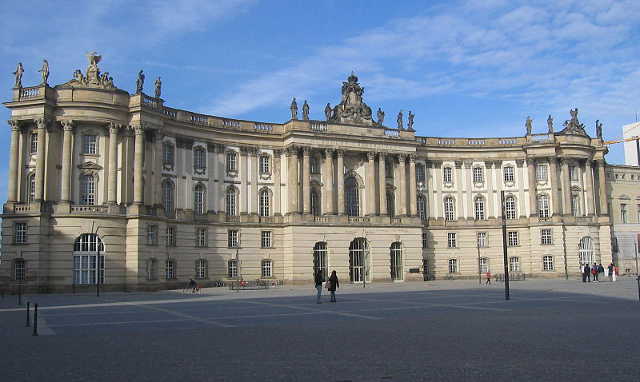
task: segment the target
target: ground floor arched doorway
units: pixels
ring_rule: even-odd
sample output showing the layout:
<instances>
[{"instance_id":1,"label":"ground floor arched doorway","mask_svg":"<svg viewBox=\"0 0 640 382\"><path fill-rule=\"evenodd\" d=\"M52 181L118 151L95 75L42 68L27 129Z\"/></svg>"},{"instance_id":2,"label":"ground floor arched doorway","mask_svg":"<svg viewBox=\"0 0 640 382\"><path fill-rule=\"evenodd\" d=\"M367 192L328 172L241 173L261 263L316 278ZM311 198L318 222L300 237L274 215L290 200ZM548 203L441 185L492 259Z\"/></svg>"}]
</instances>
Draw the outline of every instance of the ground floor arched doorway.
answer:
<instances>
[{"instance_id":1,"label":"ground floor arched doorway","mask_svg":"<svg viewBox=\"0 0 640 382\"><path fill-rule=\"evenodd\" d=\"M351 282L356 283L364 282L366 276L368 282L368 260L369 250L367 240L364 238L356 238L350 243L349 250L349 260L350 278Z\"/></svg>"},{"instance_id":2,"label":"ground floor arched doorway","mask_svg":"<svg viewBox=\"0 0 640 382\"><path fill-rule=\"evenodd\" d=\"M328 276L327 271L328 264L327 263L327 246L326 242L318 242L314 245L313 254L313 271L314 276L319 271L321 271L324 278L326 280Z\"/></svg>"},{"instance_id":3,"label":"ground floor arched doorway","mask_svg":"<svg viewBox=\"0 0 640 382\"><path fill-rule=\"evenodd\" d=\"M403 280L404 273L403 270L402 251L402 247L400 242L393 242L390 247L390 265L391 279L394 281L399 281Z\"/></svg>"},{"instance_id":4,"label":"ground floor arched doorway","mask_svg":"<svg viewBox=\"0 0 640 382\"><path fill-rule=\"evenodd\" d=\"M580 240L579 245L579 258L580 266L582 267L586 264L592 264L597 261L594 255L593 244L592 237L586 236Z\"/></svg>"},{"instance_id":5,"label":"ground floor arched doorway","mask_svg":"<svg viewBox=\"0 0 640 382\"><path fill-rule=\"evenodd\" d=\"M105 249L102 241L97 234L90 234L86 233L79 236L74 242L73 255L73 285L95 285L97 280L101 284L105 284Z\"/></svg>"}]
</instances>

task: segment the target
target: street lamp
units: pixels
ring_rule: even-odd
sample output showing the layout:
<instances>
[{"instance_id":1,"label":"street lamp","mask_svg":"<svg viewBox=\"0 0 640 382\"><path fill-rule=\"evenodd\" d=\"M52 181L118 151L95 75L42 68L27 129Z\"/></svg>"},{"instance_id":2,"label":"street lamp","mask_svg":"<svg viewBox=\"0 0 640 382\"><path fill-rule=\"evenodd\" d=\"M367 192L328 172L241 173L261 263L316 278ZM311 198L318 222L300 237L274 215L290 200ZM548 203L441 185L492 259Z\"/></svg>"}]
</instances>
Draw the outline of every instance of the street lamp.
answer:
<instances>
[{"instance_id":1,"label":"street lamp","mask_svg":"<svg viewBox=\"0 0 640 382\"><path fill-rule=\"evenodd\" d=\"M507 244L506 218L505 204L505 200L504 191L501 191L501 197L502 219L502 230L503 252L504 260L505 292L505 300L510 300L509 279L508 261Z\"/></svg>"}]
</instances>

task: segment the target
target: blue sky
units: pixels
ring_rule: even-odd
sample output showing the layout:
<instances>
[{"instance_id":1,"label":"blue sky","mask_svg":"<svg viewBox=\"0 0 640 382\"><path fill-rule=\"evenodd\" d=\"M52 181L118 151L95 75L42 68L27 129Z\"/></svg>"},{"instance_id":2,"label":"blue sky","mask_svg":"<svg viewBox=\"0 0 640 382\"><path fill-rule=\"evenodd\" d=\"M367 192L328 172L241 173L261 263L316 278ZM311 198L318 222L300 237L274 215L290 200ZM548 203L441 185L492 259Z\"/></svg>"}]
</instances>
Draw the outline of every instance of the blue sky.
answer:
<instances>
[{"instance_id":1,"label":"blue sky","mask_svg":"<svg viewBox=\"0 0 640 382\"><path fill-rule=\"evenodd\" d=\"M634 122L640 109L640 29L640 1L563 0L545 1L492 0L462 1L276 1L244 0L188 1L26 1L0 9L3 24L0 36L0 85L4 100L9 100L16 62L24 63L23 85L37 84L42 59L47 57L51 69L50 84L67 82L76 68L86 69L85 53L94 50L102 55L101 70L110 72L117 87L134 92L136 73L143 68L147 76L146 93L152 94L152 83L157 75L163 78L163 97L167 105L210 114L254 120L282 122L288 119L290 97L309 100L312 118L322 119L325 103L337 104L341 82L354 70L365 88L365 101L375 110L381 106L391 122L399 110L414 111L417 134L432 136L523 136L526 116L534 119L534 131L545 132L547 114L553 115L557 127L569 117L569 108L577 107L589 133L593 133L596 118L604 123L605 139L621 137L621 125ZM610 163L623 163L622 147L613 145L607 158ZM8 153L10 131L7 125L0 135L0 152ZM0 178L0 199L6 198L6 175ZM9 160L5 158L0 174L6 174ZM2 117L6 120L10 114L4 108Z\"/></svg>"}]
</instances>

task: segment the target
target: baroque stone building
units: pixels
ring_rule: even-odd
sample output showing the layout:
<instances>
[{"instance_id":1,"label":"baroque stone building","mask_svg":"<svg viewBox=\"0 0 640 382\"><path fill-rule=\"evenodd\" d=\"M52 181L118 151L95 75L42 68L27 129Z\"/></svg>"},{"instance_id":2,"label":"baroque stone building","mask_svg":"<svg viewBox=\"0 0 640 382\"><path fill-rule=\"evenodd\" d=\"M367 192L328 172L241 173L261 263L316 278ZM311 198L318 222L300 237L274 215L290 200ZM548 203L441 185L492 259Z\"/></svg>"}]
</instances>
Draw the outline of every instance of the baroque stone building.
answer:
<instances>
[{"instance_id":1,"label":"baroque stone building","mask_svg":"<svg viewBox=\"0 0 640 382\"><path fill-rule=\"evenodd\" d=\"M112 78L97 67L101 57L90 53L86 76L78 69L69 82L50 88L45 77L39 86L23 87L17 77L12 100L4 104L10 109L9 197L3 208L1 276L8 280L47 290L95 284L97 275L106 288L165 288L183 284L189 278L201 279L201 283L238 278L310 282L314 269L336 270L342 281L366 282L475 277L481 272L502 272L501 190L504 194L510 271L536 276L561 276L578 272L581 261L611 262L611 232L606 194L604 156L607 151L600 138L589 138L574 109L561 132L554 132L551 118L546 133L535 134L528 118L526 136L499 138L445 138L416 136L411 112L405 128L401 112L394 127L386 127L382 110L373 118L371 109L363 100L364 89L353 74L343 83L339 105L325 107L325 120L310 120L306 100L300 121L295 98L290 107L291 119L284 123L258 122L198 114L165 106L158 79L154 98L143 93L144 77L140 72L135 95L115 87Z\"/></svg>"},{"instance_id":2,"label":"baroque stone building","mask_svg":"<svg viewBox=\"0 0 640 382\"><path fill-rule=\"evenodd\" d=\"M613 232L613 251L614 263L619 266L620 274L637 274L638 268L638 263L636 258L638 241L640 240L640 166L617 165L608 167L607 171L609 199Z\"/></svg>"}]
</instances>

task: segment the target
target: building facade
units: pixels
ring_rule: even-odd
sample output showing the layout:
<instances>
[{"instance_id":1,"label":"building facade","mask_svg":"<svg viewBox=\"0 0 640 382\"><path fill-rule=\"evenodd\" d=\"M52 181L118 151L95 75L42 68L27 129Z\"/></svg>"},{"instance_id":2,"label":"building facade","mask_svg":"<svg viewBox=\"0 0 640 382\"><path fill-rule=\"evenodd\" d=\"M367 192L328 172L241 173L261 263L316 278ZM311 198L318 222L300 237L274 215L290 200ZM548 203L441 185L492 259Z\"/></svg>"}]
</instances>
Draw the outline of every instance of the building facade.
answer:
<instances>
[{"instance_id":1,"label":"building facade","mask_svg":"<svg viewBox=\"0 0 640 382\"><path fill-rule=\"evenodd\" d=\"M411 112L406 122L401 112L389 128L380 109L375 117L363 98L364 90L353 73L342 85L340 103L325 107L325 120L310 120L306 100L299 119L295 98L290 107L290 119L284 123L256 122L199 114L166 106L157 80L154 98L143 93L143 78L139 78L135 95L117 88L108 74L99 72L100 57L90 53L86 75L78 69L69 82L50 88L44 75L41 85L24 88L17 77L12 100L4 104L11 110L11 149L9 155L9 191L2 218L2 261L0 272L6 282L18 282L44 290L59 290L101 283L107 288L149 289L175 287L194 277L204 285L215 280L242 279L277 279L289 283L309 283L315 269L336 270L342 281L360 282L424 280L438 278L472 278L487 271L502 273L501 194L504 190L509 266L512 272L554 277L578 273L581 262L611 262L611 238L604 159L607 150L600 138L589 138L574 109L560 132L555 132L551 118L544 134L535 134L528 119L525 136L502 138L445 138L416 136Z\"/></svg>"},{"instance_id":2,"label":"building facade","mask_svg":"<svg viewBox=\"0 0 640 382\"><path fill-rule=\"evenodd\" d=\"M607 173L613 235L613 259L615 264L619 266L620 274L638 274L637 248L640 237L640 166L615 165L617 166L608 166Z\"/></svg>"}]
</instances>

